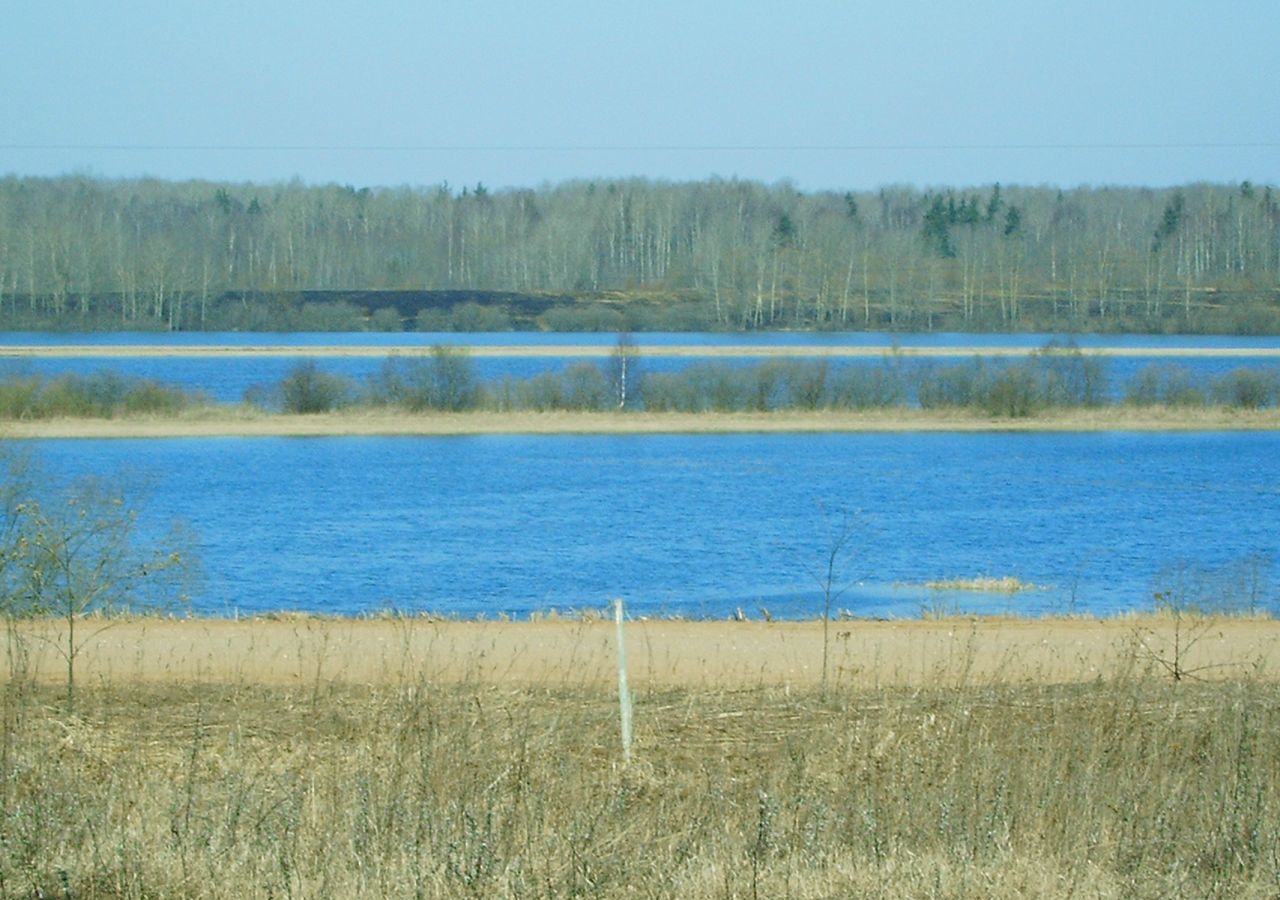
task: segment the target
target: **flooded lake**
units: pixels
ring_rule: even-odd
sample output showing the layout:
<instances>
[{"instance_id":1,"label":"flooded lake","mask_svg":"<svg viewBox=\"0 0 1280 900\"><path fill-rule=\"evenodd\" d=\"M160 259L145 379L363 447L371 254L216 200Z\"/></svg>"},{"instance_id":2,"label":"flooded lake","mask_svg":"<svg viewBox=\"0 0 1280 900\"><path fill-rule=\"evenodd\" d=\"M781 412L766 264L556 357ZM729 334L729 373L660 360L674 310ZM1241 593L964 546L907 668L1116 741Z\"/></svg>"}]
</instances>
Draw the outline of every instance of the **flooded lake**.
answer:
<instances>
[{"instance_id":1,"label":"flooded lake","mask_svg":"<svg viewBox=\"0 0 1280 900\"><path fill-rule=\"evenodd\" d=\"M303 438L255 438L35 441L32 447L57 477L124 471L147 488L144 524L150 530L181 517L198 536L205 578L193 601L196 613L230 615L286 609L361 615L390 609L488 617L596 607L623 596L634 615L748 616L809 617L821 613L825 554L848 515L854 523L853 538L842 557L836 606L861 616L918 616L923 612L1106 613L1151 608L1153 592L1193 579L1207 594L1242 593L1226 584L1250 571L1272 578L1280 523L1280 434L994 434ZM930 591L921 585L934 579L1012 576L1039 588L1014 595ZM1270 587L1249 602L1276 603Z\"/></svg>"}]
</instances>

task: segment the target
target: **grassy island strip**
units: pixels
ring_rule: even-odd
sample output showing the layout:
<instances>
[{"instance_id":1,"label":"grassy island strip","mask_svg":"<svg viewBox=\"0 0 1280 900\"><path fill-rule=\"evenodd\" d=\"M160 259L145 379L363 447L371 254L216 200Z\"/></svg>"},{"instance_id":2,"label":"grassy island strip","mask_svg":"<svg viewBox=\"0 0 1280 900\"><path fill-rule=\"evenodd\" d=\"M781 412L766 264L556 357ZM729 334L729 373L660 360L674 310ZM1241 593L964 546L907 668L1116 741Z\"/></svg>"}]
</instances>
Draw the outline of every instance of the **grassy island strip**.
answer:
<instances>
[{"instance_id":1,"label":"grassy island strip","mask_svg":"<svg viewBox=\"0 0 1280 900\"><path fill-rule=\"evenodd\" d=\"M282 615L261 620L140 619L113 621L86 645L74 710L63 699L56 622L11 621L0 683L5 728L0 754L0 890L7 896L208 897L278 896L565 897L1057 897L1272 896L1280 877L1280 623L1264 618L969 619L837 622L830 683L821 688L822 628L819 622L631 621L626 628L636 731L629 764L620 750L613 624L599 621L465 622L410 618L351 620ZM1184 653L1185 677L1175 682L1160 661L1174 651L1179 626L1198 638Z\"/></svg>"},{"instance_id":2,"label":"grassy island strip","mask_svg":"<svg viewBox=\"0 0 1280 900\"><path fill-rule=\"evenodd\" d=\"M1168 361L1150 362L1113 385L1105 355L1052 345L1037 350L976 348L992 355L905 363L898 354L875 349L875 362L803 357L816 348L765 348L784 358L727 360L744 348L652 348L660 352L723 351L723 358L696 361L675 370L652 369L624 335L614 347L567 348L596 356L526 377L481 378L472 354L525 352L523 348L462 348L437 345L399 356L384 347L359 350L384 358L381 367L356 379L324 367L324 350L348 355L353 348L307 348L278 383L248 385L237 402L217 402L197 391L104 370L87 375L68 373L54 377L18 372L0 379L0 426L15 436L279 435L555 433L635 433L881 431L1177 430L1272 429L1280 422L1280 367L1264 362L1209 373ZM277 353L282 347L208 348L216 352ZM563 354L566 348L541 348L538 353Z\"/></svg>"}]
</instances>

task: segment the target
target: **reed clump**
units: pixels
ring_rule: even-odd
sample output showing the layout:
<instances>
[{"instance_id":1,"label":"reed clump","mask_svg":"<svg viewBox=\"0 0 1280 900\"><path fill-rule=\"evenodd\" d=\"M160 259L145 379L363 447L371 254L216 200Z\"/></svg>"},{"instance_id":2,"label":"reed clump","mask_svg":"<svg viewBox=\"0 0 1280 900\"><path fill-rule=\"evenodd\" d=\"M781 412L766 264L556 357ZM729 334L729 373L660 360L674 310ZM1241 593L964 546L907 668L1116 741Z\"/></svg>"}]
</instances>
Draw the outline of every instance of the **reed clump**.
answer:
<instances>
[{"instance_id":1,"label":"reed clump","mask_svg":"<svg viewBox=\"0 0 1280 900\"><path fill-rule=\"evenodd\" d=\"M951 591L965 591L1013 594L1040 589L1036 584L1024 581L1014 576L981 576L977 577L940 579L925 582L924 586L930 590Z\"/></svg>"},{"instance_id":2,"label":"reed clump","mask_svg":"<svg viewBox=\"0 0 1280 900\"><path fill-rule=\"evenodd\" d=\"M615 695L593 684L530 687L404 678L373 686L320 682L305 685L100 683L84 689L73 716L59 704L56 689L13 676L4 685L4 737L0 754L0 896L149 897L623 897L820 897L843 896L1055 897L1274 896L1280 872L1280 686L1260 679L1175 683L1147 672L1136 655L1096 681L1068 684L997 682L887 689L747 688L650 689L636 697L634 764L621 765Z\"/></svg>"}]
</instances>

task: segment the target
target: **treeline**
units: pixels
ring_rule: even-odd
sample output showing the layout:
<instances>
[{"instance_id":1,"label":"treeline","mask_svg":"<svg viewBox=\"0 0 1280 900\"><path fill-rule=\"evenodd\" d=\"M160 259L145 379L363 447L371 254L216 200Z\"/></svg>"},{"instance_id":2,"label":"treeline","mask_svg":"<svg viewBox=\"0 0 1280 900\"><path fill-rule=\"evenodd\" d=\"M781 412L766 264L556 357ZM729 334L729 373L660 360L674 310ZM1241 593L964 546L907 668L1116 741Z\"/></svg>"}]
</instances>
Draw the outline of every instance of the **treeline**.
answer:
<instances>
[{"instance_id":1,"label":"treeline","mask_svg":"<svg viewBox=\"0 0 1280 900\"><path fill-rule=\"evenodd\" d=\"M698 363L674 372L644 372L637 356L620 354L603 364L583 362L528 378L481 380L471 359L463 351L439 346L427 357L390 357L376 375L361 381L326 371L313 360L302 360L277 384L255 386L246 392L245 403L265 411L304 415L360 408L383 408L406 412L531 411L771 412L786 410L867 410L901 408L966 411L999 417L1025 417L1052 410L1100 408L1120 404L1141 407L1219 407L1248 410L1280 407L1280 374L1273 368L1240 368L1208 378L1178 364L1152 363L1118 385L1111 380L1105 361L1070 348L1050 347L1019 361L974 359L959 363L908 366L895 356L877 364L833 363L826 360L773 360L752 364ZM67 417L171 416L214 404L205 394L105 371L86 376L68 375L50 379L35 375L0 378L0 419L27 420Z\"/></svg>"},{"instance_id":2,"label":"treeline","mask_svg":"<svg viewBox=\"0 0 1280 900\"><path fill-rule=\"evenodd\" d=\"M586 328L741 329L782 328L1013 330L1280 333L1280 197L1271 186L1196 184L1171 189L1008 187L930 190L896 187L856 193L812 192L737 180L671 183L636 180L566 183L533 190L490 191L483 186L373 189L291 183L269 185L107 180L79 177L0 179L0 327L280 330Z\"/></svg>"}]
</instances>

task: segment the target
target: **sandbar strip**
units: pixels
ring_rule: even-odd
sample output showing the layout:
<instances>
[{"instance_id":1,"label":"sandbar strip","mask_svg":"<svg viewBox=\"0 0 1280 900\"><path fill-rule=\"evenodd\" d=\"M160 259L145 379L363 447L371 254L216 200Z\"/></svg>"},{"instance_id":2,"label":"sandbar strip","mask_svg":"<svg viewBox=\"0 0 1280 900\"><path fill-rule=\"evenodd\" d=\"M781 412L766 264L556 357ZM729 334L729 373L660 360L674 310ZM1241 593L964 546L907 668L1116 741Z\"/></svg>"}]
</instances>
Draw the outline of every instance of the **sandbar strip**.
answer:
<instances>
[{"instance_id":1,"label":"sandbar strip","mask_svg":"<svg viewBox=\"0 0 1280 900\"><path fill-rule=\"evenodd\" d=\"M149 346L139 345L0 345L0 358L272 358L379 358L393 356L428 356L434 347L419 345L329 345L305 346L264 344L260 345ZM1042 348L997 346L905 347L822 345L732 345L682 345L636 346L635 351L640 357L665 358L919 358L993 357L1016 358L1044 352ZM1144 347L1099 346L1079 349L1085 356L1141 358L1280 358L1280 346L1262 348ZM608 358L617 351L613 345L458 345L449 346L476 358Z\"/></svg>"},{"instance_id":2,"label":"sandbar strip","mask_svg":"<svg viewBox=\"0 0 1280 900\"><path fill-rule=\"evenodd\" d=\"M944 433L1266 431L1280 430L1280 409L1246 411L1216 408L1191 409L1111 407L1050 413L1024 418L994 418L962 412L901 409L867 412L825 411L784 411L764 413L525 412L411 413L351 411L312 415L265 414L236 407L197 410L171 418L144 417L107 419L73 418L0 422L0 438L20 439L383 436L750 434L755 433Z\"/></svg>"}]
</instances>

